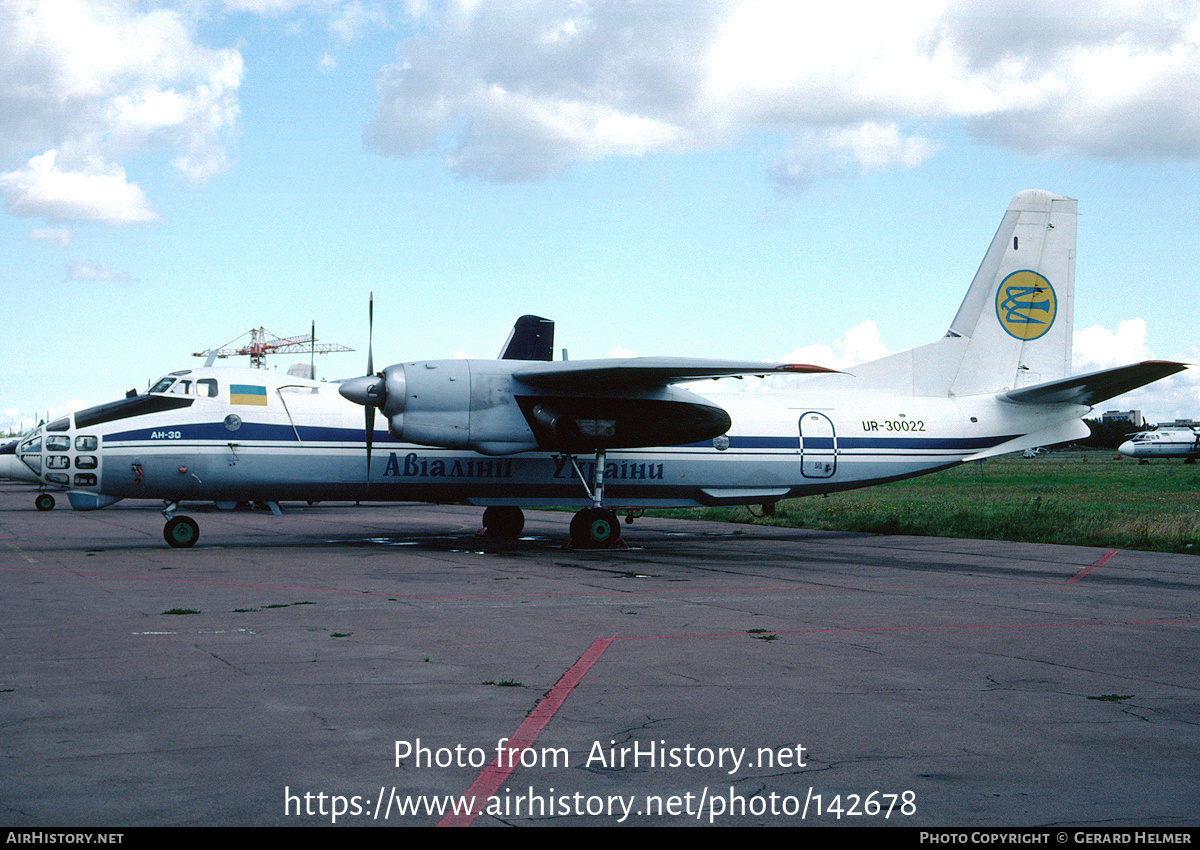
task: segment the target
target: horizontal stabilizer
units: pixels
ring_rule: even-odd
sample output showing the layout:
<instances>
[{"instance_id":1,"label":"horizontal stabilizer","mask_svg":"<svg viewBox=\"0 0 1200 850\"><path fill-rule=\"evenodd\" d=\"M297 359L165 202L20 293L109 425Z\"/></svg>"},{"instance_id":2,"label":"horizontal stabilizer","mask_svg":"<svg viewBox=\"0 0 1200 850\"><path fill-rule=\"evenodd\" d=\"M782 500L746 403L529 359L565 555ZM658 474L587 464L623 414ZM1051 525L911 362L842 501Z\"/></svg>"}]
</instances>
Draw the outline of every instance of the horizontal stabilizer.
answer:
<instances>
[{"instance_id":1,"label":"horizontal stabilizer","mask_svg":"<svg viewBox=\"0 0 1200 850\"><path fill-rule=\"evenodd\" d=\"M1077 404L1089 407L1186 369L1189 364L1154 360L1065 378L1010 391L1000 395L1001 400L1030 404Z\"/></svg>"},{"instance_id":2,"label":"horizontal stabilizer","mask_svg":"<svg viewBox=\"0 0 1200 850\"><path fill-rule=\"evenodd\" d=\"M631 388L657 386L711 378L735 377L751 375L762 376L781 374L833 373L837 370L818 366L798 364L777 364L746 361L709 360L700 358L644 357L640 358L558 361L534 364L517 369L513 374L514 378L531 387L560 390Z\"/></svg>"},{"instance_id":3,"label":"horizontal stabilizer","mask_svg":"<svg viewBox=\"0 0 1200 850\"><path fill-rule=\"evenodd\" d=\"M1065 421L1033 433L1018 436L1003 443L962 459L964 463L1043 446L1049 446L1086 439L1092 431L1082 419L1075 418Z\"/></svg>"}]
</instances>

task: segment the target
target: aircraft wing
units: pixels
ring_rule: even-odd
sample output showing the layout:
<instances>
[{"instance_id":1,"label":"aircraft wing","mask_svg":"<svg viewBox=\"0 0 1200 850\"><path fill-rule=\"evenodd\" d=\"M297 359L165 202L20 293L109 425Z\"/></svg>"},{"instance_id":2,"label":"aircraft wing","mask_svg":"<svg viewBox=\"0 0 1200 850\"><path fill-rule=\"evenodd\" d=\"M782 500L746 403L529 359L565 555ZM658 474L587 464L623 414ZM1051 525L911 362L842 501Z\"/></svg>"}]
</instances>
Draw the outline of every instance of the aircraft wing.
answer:
<instances>
[{"instance_id":1,"label":"aircraft wing","mask_svg":"<svg viewBox=\"0 0 1200 850\"><path fill-rule=\"evenodd\" d=\"M710 378L741 377L749 375L763 376L780 374L834 373L838 370L813 365L767 363L748 361L709 360L701 358L641 357L637 358L540 362L516 369L512 374L513 378L528 386L551 390L618 389L659 386Z\"/></svg>"},{"instance_id":2,"label":"aircraft wing","mask_svg":"<svg viewBox=\"0 0 1200 850\"><path fill-rule=\"evenodd\" d=\"M1135 364L1065 378L1007 392L1000 395L1001 400L1020 403L1041 404L1066 403L1091 406L1188 368L1190 364L1168 361L1151 360Z\"/></svg>"}]
</instances>

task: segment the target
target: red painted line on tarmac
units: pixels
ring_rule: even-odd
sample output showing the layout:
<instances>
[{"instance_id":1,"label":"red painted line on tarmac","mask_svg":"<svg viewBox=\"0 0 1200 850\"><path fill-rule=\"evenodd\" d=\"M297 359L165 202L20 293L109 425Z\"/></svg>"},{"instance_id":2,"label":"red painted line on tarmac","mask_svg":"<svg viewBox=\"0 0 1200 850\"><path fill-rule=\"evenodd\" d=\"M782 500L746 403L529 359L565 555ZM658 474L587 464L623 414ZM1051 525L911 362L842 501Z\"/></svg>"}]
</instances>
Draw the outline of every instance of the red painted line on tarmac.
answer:
<instances>
[{"instance_id":1,"label":"red painted line on tarmac","mask_svg":"<svg viewBox=\"0 0 1200 850\"><path fill-rule=\"evenodd\" d=\"M1091 572L1099 567L1104 565L1116 555L1118 554L1119 550L1110 550L1093 564L1078 573L1073 577L1067 580L1067 584L1076 582L1087 576Z\"/></svg>"},{"instance_id":2,"label":"red painted line on tarmac","mask_svg":"<svg viewBox=\"0 0 1200 850\"><path fill-rule=\"evenodd\" d=\"M569 695L614 640L614 638L597 638L589 648L534 708L508 740L505 750L485 768L464 796L475 801L469 814L447 814L437 826L469 826L484 809L488 798L493 795L506 780L520 760L520 752L532 746L540 732L548 723Z\"/></svg>"}]
</instances>

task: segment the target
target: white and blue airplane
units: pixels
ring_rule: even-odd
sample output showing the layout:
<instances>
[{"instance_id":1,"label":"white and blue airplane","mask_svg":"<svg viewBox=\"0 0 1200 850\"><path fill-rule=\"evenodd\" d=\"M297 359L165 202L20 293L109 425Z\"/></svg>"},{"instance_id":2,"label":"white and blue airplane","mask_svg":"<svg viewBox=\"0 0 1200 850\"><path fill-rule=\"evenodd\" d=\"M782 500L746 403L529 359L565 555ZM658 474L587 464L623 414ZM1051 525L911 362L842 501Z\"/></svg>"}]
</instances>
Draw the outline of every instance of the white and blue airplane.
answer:
<instances>
[{"instance_id":1,"label":"white and blue airplane","mask_svg":"<svg viewBox=\"0 0 1200 850\"><path fill-rule=\"evenodd\" d=\"M577 506L570 533L576 547L604 547L621 538L615 510L698 505L761 505L769 509L782 499L862 487L932 472L974 460L1084 438L1090 432L1081 418L1100 402L1186 368L1186 363L1151 361L1070 377L1077 201L1033 189L1014 197L947 333L931 344L838 372L811 366L661 357L572 361L550 359L552 324L535 316L520 319L500 359L414 361L395 364L376 374L369 353L367 375L334 385L257 370L197 368L167 374L145 394L96 407L48 423L16 446L16 455L47 485L63 487L74 509L98 509L124 498L164 499L165 537L171 546L191 546L199 536L197 522L175 512L183 500L279 502L285 500L406 500L483 505L485 532L514 538L523 528L522 506ZM774 392L697 393L694 381L750 375L773 376ZM377 410L387 431L375 427Z\"/></svg>"},{"instance_id":2,"label":"white and blue airplane","mask_svg":"<svg viewBox=\"0 0 1200 850\"><path fill-rule=\"evenodd\" d=\"M1192 464L1200 457L1200 430L1193 428L1162 428L1137 433L1118 447L1118 451L1123 455L1138 459L1142 464L1152 458L1183 458L1185 463Z\"/></svg>"}]
</instances>

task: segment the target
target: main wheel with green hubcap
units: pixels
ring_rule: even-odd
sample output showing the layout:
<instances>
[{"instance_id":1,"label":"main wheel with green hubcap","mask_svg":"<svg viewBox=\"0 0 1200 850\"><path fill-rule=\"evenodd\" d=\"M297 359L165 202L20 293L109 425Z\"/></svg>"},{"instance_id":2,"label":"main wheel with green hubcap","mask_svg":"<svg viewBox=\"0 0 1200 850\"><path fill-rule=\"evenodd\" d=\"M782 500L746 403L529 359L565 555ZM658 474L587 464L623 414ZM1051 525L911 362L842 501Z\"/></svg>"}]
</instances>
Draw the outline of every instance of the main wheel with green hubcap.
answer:
<instances>
[{"instance_id":1,"label":"main wheel with green hubcap","mask_svg":"<svg viewBox=\"0 0 1200 850\"><path fill-rule=\"evenodd\" d=\"M621 535L620 525L614 512L604 508L586 508L576 513L570 524L570 532L572 543L578 548L606 548L612 545Z\"/></svg>"}]
</instances>

